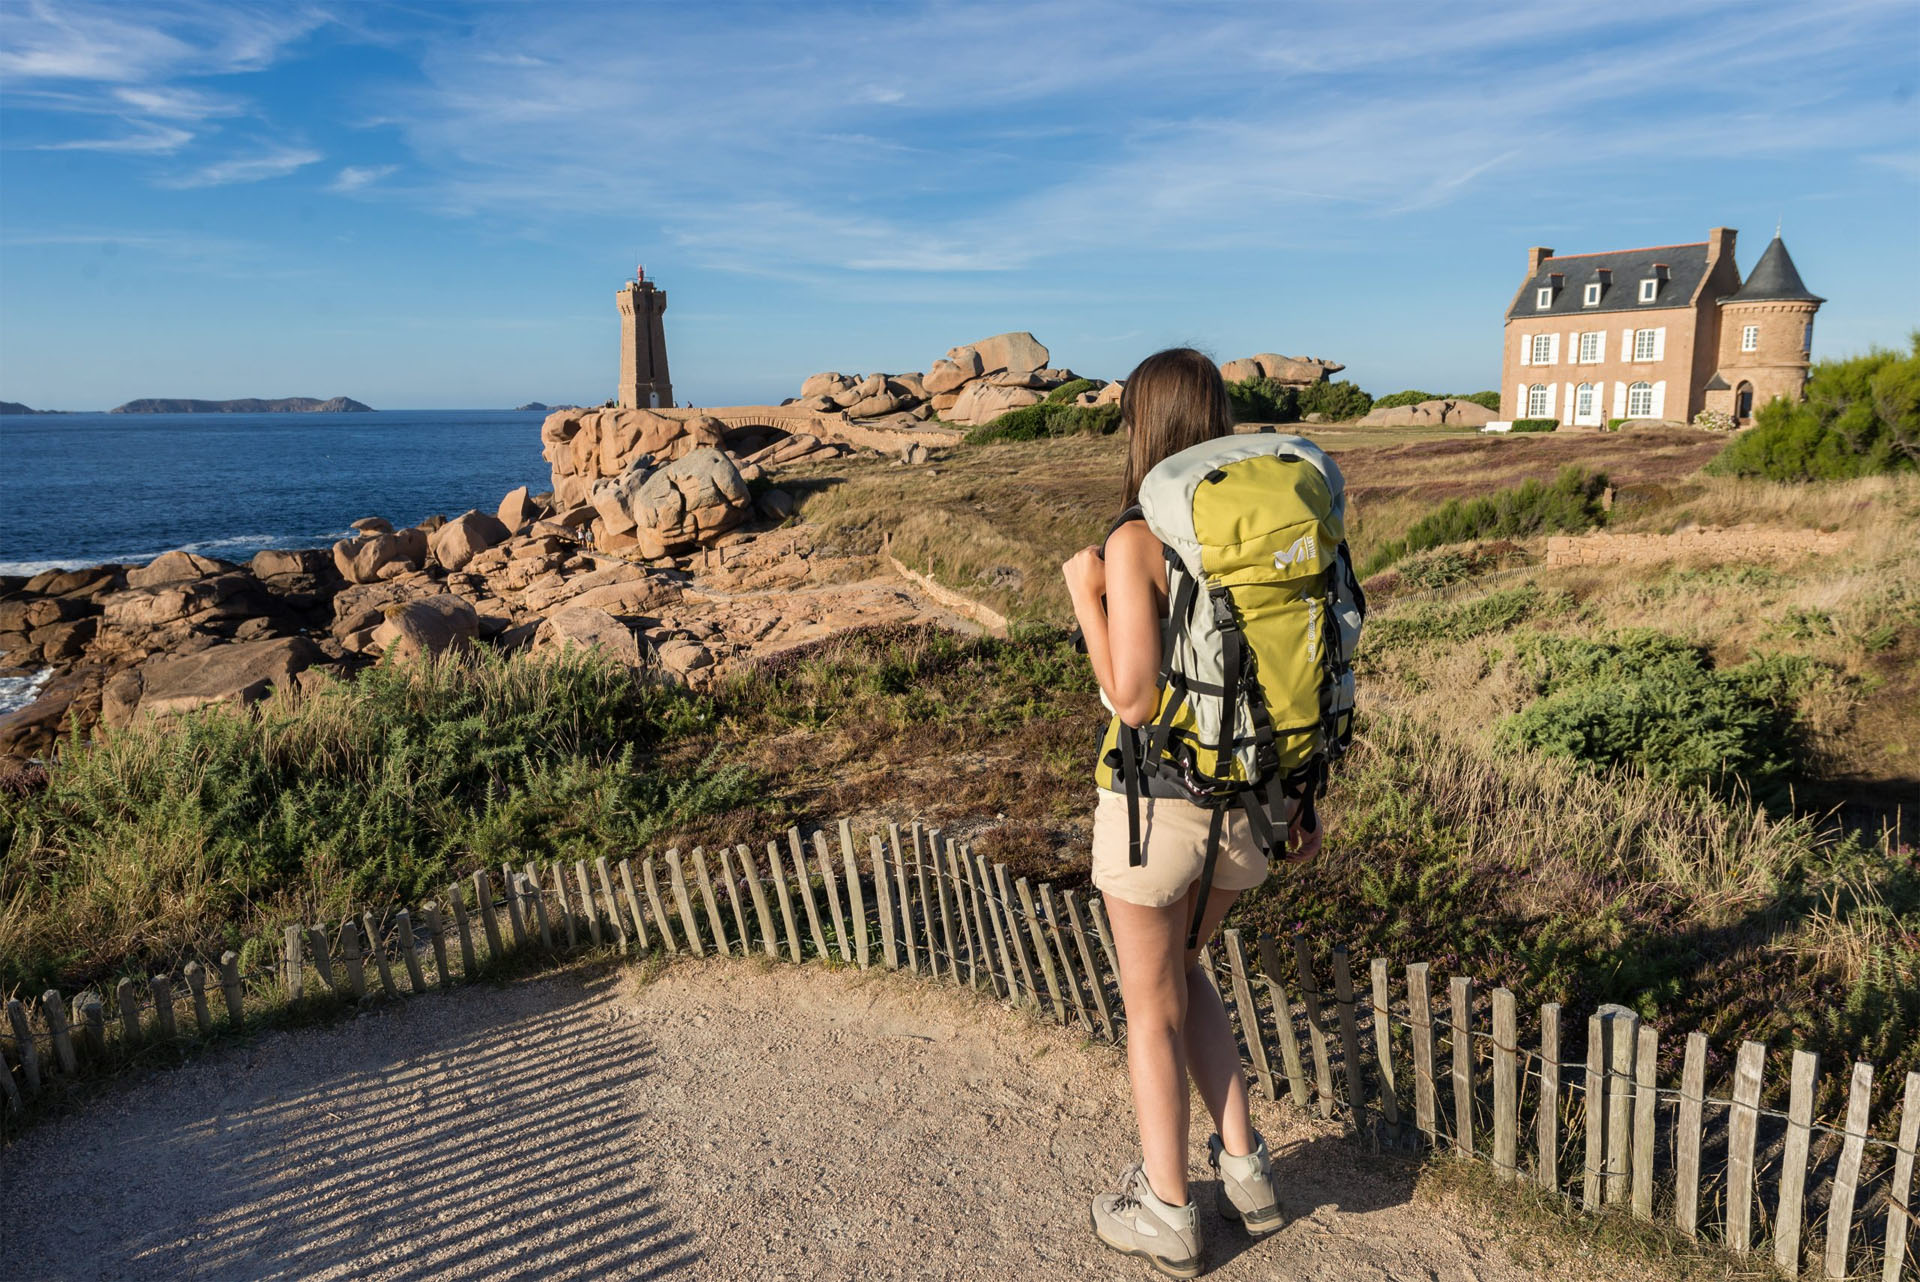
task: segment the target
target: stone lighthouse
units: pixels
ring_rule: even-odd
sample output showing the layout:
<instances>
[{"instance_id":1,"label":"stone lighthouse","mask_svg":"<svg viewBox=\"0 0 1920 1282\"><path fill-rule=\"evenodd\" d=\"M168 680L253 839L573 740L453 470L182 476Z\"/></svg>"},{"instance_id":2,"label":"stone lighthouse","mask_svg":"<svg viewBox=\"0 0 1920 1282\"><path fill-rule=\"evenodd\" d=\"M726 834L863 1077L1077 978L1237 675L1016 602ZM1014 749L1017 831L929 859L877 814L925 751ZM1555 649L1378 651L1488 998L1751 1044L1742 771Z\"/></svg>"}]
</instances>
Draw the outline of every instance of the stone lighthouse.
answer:
<instances>
[{"instance_id":1,"label":"stone lighthouse","mask_svg":"<svg viewBox=\"0 0 1920 1282\"><path fill-rule=\"evenodd\" d=\"M1811 292L1804 284L1778 232L1738 290L1719 300L1719 344L1717 372L1706 386L1706 407L1726 412L1739 424L1751 423L1755 409L1779 396L1793 402L1804 398L1809 369L1814 315L1825 300Z\"/></svg>"},{"instance_id":2,"label":"stone lighthouse","mask_svg":"<svg viewBox=\"0 0 1920 1282\"><path fill-rule=\"evenodd\" d=\"M664 336L663 315L667 305L667 294L645 278L644 267L638 267L634 279L622 285L616 296L622 324L620 378L616 403L623 408L669 408L674 405Z\"/></svg>"}]
</instances>

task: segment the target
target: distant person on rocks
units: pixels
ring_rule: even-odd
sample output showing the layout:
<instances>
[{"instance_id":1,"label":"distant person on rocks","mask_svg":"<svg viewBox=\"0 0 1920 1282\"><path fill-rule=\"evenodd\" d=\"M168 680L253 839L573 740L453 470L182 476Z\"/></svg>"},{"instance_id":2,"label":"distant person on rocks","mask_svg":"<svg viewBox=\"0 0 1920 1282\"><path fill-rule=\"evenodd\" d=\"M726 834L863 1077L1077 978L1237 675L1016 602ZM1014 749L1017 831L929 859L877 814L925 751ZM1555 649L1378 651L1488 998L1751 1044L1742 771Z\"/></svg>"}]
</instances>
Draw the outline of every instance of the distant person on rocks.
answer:
<instances>
[{"instance_id":1,"label":"distant person on rocks","mask_svg":"<svg viewBox=\"0 0 1920 1282\"><path fill-rule=\"evenodd\" d=\"M1163 751L1182 725L1169 706L1219 696L1222 686L1190 685L1163 665L1163 637L1179 636L1178 611L1218 610L1226 594L1187 582L1170 592L1170 578L1186 573L1138 507L1148 474L1169 459L1230 453L1238 462L1264 448L1275 468L1302 461L1273 444L1298 438L1234 434L1227 390L1213 361L1196 350L1161 351L1142 362L1125 383L1120 409L1128 440L1123 512L1101 546L1086 547L1062 569L1096 679L1114 718L1098 771L1091 874L1110 918L1127 1021L1128 1062L1142 1153L1114 1190L1093 1199L1093 1231L1111 1248L1143 1258L1171 1277L1196 1277L1202 1270L1198 1219L1188 1182L1189 1076L1204 1101L1215 1128L1208 1152L1221 1181L1219 1210L1257 1238L1284 1224L1266 1144L1251 1124L1247 1086L1223 1001L1196 958L1241 893L1262 884L1268 873L1268 850L1304 860L1318 853L1322 839L1310 807L1275 790L1271 823L1240 803L1201 805L1179 783L1140 767L1159 733ZM1296 541L1262 557L1252 577L1282 578L1302 545ZM1186 501L1226 474L1203 460L1185 482ZM1259 514L1225 513L1235 530L1258 527ZM1232 485L1212 487L1237 503ZM1216 762L1230 759L1229 735Z\"/></svg>"}]
</instances>

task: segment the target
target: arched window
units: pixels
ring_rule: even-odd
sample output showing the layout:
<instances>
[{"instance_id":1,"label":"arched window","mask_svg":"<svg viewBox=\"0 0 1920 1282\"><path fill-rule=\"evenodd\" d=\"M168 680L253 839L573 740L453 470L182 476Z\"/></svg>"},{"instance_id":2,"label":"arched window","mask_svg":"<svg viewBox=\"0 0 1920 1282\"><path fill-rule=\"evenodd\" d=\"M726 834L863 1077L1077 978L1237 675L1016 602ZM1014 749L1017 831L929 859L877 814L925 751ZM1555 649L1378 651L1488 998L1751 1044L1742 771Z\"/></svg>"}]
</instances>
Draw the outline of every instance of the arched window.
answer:
<instances>
[{"instance_id":1,"label":"arched window","mask_svg":"<svg viewBox=\"0 0 1920 1282\"><path fill-rule=\"evenodd\" d=\"M1653 393L1652 384L1645 382L1637 382L1629 385L1627 402L1627 416L1631 418L1651 417L1653 410Z\"/></svg>"},{"instance_id":2,"label":"arched window","mask_svg":"<svg viewBox=\"0 0 1920 1282\"><path fill-rule=\"evenodd\" d=\"M1534 384L1529 387L1527 402L1527 416L1532 417L1544 417L1548 411L1548 387L1544 384Z\"/></svg>"},{"instance_id":3,"label":"arched window","mask_svg":"<svg viewBox=\"0 0 1920 1282\"><path fill-rule=\"evenodd\" d=\"M1594 418L1595 404L1594 386L1589 383L1582 383L1577 387L1575 395L1575 422L1585 422Z\"/></svg>"}]
</instances>

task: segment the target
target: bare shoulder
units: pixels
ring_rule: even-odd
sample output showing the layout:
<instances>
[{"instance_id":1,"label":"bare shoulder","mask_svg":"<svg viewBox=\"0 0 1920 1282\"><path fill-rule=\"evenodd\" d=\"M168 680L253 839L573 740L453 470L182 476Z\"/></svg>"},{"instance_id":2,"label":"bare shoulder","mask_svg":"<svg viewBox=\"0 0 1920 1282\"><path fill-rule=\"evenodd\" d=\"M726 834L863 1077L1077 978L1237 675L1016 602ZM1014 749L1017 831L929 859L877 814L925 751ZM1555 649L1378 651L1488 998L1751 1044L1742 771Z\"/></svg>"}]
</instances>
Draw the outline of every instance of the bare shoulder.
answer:
<instances>
[{"instance_id":1,"label":"bare shoulder","mask_svg":"<svg viewBox=\"0 0 1920 1282\"><path fill-rule=\"evenodd\" d=\"M1164 548L1143 520L1132 520L1122 525L1109 536L1104 550L1110 576L1116 570L1138 574L1157 584L1164 584Z\"/></svg>"}]
</instances>

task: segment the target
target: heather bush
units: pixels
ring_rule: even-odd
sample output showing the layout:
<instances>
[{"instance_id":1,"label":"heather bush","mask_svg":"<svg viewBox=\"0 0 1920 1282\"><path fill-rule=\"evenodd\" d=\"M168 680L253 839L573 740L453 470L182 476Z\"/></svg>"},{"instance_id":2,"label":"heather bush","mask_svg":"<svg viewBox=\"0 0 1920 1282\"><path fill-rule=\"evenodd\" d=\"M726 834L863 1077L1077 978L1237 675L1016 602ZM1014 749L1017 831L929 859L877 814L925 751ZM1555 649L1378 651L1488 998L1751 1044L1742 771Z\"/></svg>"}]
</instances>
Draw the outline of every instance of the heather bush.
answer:
<instances>
[{"instance_id":1,"label":"heather bush","mask_svg":"<svg viewBox=\"0 0 1920 1282\"><path fill-rule=\"evenodd\" d=\"M1371 575L1407 555L1443 545L1481 539L1523 537L1546 532L1576 532L1603 523L1606 516L1600 499L1608 484L1606 475L1569 465L1548 485L1531 478L1518 486L1466 501L1450 500L1414 524L1402 538L1388 542L1375 551L1363 568L1363 575Z\"/></svg>"}]
</instances>

